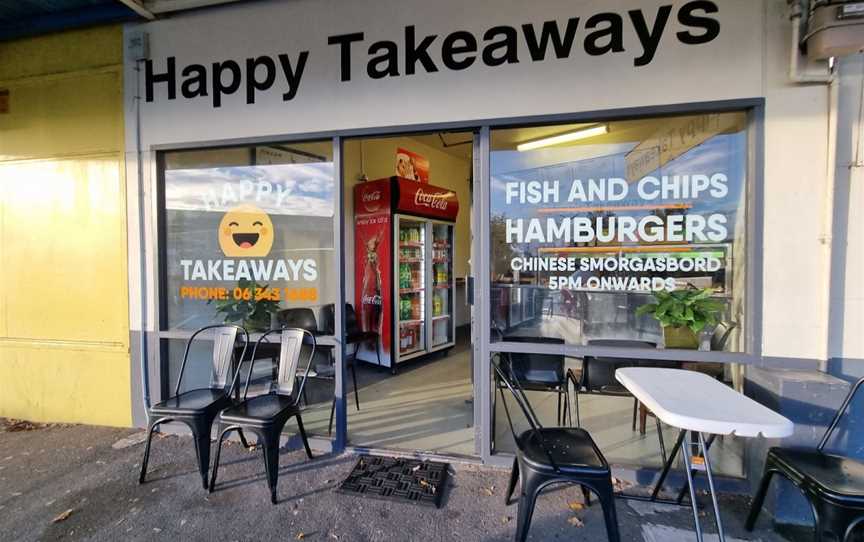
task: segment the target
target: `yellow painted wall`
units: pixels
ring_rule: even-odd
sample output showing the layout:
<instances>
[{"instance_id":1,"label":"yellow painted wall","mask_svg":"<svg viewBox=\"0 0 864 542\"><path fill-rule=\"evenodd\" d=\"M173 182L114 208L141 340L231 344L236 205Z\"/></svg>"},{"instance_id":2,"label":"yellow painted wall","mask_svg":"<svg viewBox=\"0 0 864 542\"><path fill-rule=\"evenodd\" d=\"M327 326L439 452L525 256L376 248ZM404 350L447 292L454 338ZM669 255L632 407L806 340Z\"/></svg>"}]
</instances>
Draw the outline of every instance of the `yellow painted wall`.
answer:
<instances>
[{"instance_id":1,"label":"yellow painted wall","mask_svg":"<svg viewBox=\"0 0 864 542\"><path fill-rule=\"evenodd\" d=\"M9 113L0 114L0 416L46 421L76 422L118 426L131 426L130 370L122 93L122 27L116 26L65 32L0 44L0 89L10 90Z\"/></svg>"}]
</instances>

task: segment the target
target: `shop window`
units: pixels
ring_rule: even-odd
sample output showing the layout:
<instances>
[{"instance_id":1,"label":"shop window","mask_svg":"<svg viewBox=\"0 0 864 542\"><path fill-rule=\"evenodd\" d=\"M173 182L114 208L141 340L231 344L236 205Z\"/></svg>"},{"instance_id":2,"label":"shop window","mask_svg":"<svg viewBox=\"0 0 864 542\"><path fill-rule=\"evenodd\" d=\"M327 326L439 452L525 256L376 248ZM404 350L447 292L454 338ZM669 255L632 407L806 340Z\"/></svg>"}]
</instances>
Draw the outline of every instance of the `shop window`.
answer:
<instances>
[{"instance_id":1,"label":"shop window","mask_svg":"<svg viewBox=\"0 0 864 542\"><path fill-rule=\"evenodd\" d=\"M311 143L175 152L164 154L163 279L163 330L194 330L205 325L227 321L244 325L250 332L270 328L287 309L305 307L317 309L336 300L339 278L334 249L334 200L336 187L331 142Z\"/></svg>"},{"instance_id":2,"label":"shop window","mask_svg":"<svg viewBox=\"0 0 864 542\"><path fill-rule=\"evenodd\" d=\"M334 207L337 188L331 141L170 152L162 155L161 261L162 285L161 327L163 332L189 332L207 325L228 322L243 325L256 340L256 333L292 321L310 327L310 313L321 336L332 334L334 325L325 306L336 303L340 278L335 248ZM304 420L309 434L328 435L328 419L333 396L333 379L310 379L306 388ZM208 385L210 345L200 341L192 348L184 380L184 390ZM173 389L185 349L186 339L163 338L163 389ZM259 385L272 377L273 359L257 359L252 383ZM325 367L333 363L332 346L321 345L312 366ZM291 317L291 309L304 309L300 320ZM250 364L244 364L240 382L244 381Z\"/></svg>"},{"instance_id":3,"label":"shop window","mask_svg":"<svg viewBox=\"0 0 864 542\"><path fill-rule=\"evenodd\" d=\"M491 303L493 340L555 339L570 345L591 345L593 341L614 339L704 350L744 351L747 228L748 115L745 111L548 126L536 126L493 130L491 141Z\"/></svg>"}]
</instances>

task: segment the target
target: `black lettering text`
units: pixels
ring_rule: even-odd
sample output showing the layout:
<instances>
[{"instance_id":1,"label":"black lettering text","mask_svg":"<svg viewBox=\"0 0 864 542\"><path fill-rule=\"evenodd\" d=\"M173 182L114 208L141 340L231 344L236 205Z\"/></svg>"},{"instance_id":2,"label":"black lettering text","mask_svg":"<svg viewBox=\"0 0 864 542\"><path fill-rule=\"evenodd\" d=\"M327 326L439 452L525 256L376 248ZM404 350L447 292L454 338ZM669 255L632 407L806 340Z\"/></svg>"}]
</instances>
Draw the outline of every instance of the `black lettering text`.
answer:
<instances>
[{"instance_id":1,"label":"black lettering text","mask_svg":"<svg viewBox=\"0 0 864 542\"><path fill-rule=\"evenodd\" d=\"M213 107L221 107L222 99L222 94L231 95L239 89L242 77L240 66L234 60L227 60L223 62L214 62L212 65L212 71ZM230 78L227 84L224 81L224 72L229 72Z\"/></svg>"},{"instance_id":2,"label":"black lettering text","mask_svg":"<svg viewBox=\"0 0 864 542\"><path fill-rule=\"evenodd\" d=\"M189 99L199 97L205 97L208 95L207 86L207 72L205 66L198 64L191 64L183 69L181 73L184 79L181 85L181 93L183 97Z\"/></svg>"},{"instance_id":3,"label":"black lettering text","mask_svg":"<svg viewBox=\"0 0 864 542\"><path fill-rule=\"evenodd\" d=\"M154 74L153 69L152 60L145 61L145 101L152 102L154 98L154 87L155 83L166 83L167 87L168 99L172 100L176 98L176 84L175 61L175 57L171 56L166 58L166 72L161 74Z\"/></svg>"},{"instance_id":4,"label":"black lettering text","mask_svg":"<svg viewBox=\"0 0 864 542\"><path fill-rule=\"evenodd\" d=\"M448 35L444 40L442 44L442 61L446 67L452 70L462 70L471 66L476 60L476 55L472 54L477 52L477 41L472 33L465 31L457 31ZM457 55L469 55L462 58L458 60Z\"/></svg>"},{"instance_id":5,"label":"black lettering text","mask_svg":"<svg viewBox=\"0 0 864 542\"><path fill-rule=\"evenodd\" d=\"M599 13L589 18L586 22L585 26L586 30L598 28L599 25L606 25L587 35L584 42L585 51L590 55L597 56L610 52L624 52L623 37L623 21L620 15L616 13Z\"/></svg>"},{"instance_id":6,"label":"black lettering text","mask_svg":"<svg viewBox=\"0 0 864 542\"><path fill-rule=\"evenodd\" d=\"M707 43L716 39L720 32L720 24L715 18L698 16L693 13L700 10L706 14L714 14L719 12L719 8L714 2L706 0L699 0L686 3L678 12L678 21L683 25L692 28L704 30L705 31L698 34L687 31L680 31L676 34L680 42L689 45L697 45Z\"/></svg>"},{"instance_id":7,"label":"black lettering text","mask_svg":"<svg viewBox=\"0 0 864 542\"><path fill-rule=\"evenodd\" d=\"M669 18L672 9L672 5L663 5L658 10L657 16L651 29L648 28L648 24L641 10L632 10L628 12L635 29L641 45L643 49L643 54L634 60L634 65L638 67L649 64L653 59Z\"/></svg>"},{"instance_id":8,"label":"black lettering text","mask_svg":"<svg viewBox=\"0 0 864 542\"><path fill-rule=\"evenodd\" d=\"M292 64L287 54L279 54L278 56L283 73L288 84L288 91L282 94L283 101L288 101L292 99L296 96L309 55L309 51L302 51L298 56L296 67L292 69Z\"/></svg>"},{"instance_id":9,"label":"black lettering text","mask_svg":"<svg viewBox=\"0 0 864 542\"><path fill-rule=\"evenodd\" d=\"M369 55L373 55L381 51L381 54L373 57L368 61L367 68L367 73L371 79L378 79L389 76L399 76L398 63L398 48L396 43L391 41L382 41L373 43L368 50Z\"/></svg>"},{"instance_id":10,"label":"black lettering text","mask_svg":"<svg viewBox=\"0 0 864 542\"><path fill-rule=\"evenodd\" d=\"M517 32L515 28L508 26L497 26L491 28L485 32L483 39L490 42L484 47L482 55L483 62L488 66L497 66L506 63L518 63ZM505 51L500 56L495 54L498 49L502 49ZM503 39L492 41L500 35Z\"/></svg>"},{"instance_id":11,"label":"black lettering text","mask_svg":"<svg viewBox=\"0 0 864 542\"><path fill-rule=\"evenodd\" d=\"M432 43L437 38L437 34L424 37L419 43L416 44L415 27L412 25L405 28L405 41L406 45L405 64L405 75L413 75L415 72L415 66L418 62L422 65L426 72L432 73L438 71L427 50Z\"/></svg>"},{"instance_id":12,"label":"black lettering text","mask_svg":"<svg viewBox=\"0 0 864 542\"><path fill-rule=\"evenodd\" d=\"M350 51L351 43L364 40L364 33L358 32L356 33L346 34L328 37L328 45L340 45L340 51L341 81L351 81L351 56Z\"/></svg>"},{"instance_id":13,"label":"black lettering text","mask_svg":"<svg viewBox=\"0 0 864 542\"><path fill-rule=\"evenodd\" d=\"M246 100L247 104L255 104L255 94L257 90L265 91L271 88L275 80L276 72L275 64L272 58L268 56L262 56L255 58L246 58ZM265 70L263 81L257 78L257 68L262 65Z\"/></svg>"},{"instance_id":14,"label":"black lettering text","mask_svg":"<svg viewBox=\"0 0 864 542\"><path fill-rule=\"evenodd\" d=\"M547 21L543 23L539 38L537 37L535 29L532 24L523 24L522 28L531 58L535 61L541 61L545 59L548 44L551 40L556 57L560 59L568 57L570 53L579 21L578 17L568 19L563 39L561 36L558 27L557 21Z\"/></svg>"}]
</instances>

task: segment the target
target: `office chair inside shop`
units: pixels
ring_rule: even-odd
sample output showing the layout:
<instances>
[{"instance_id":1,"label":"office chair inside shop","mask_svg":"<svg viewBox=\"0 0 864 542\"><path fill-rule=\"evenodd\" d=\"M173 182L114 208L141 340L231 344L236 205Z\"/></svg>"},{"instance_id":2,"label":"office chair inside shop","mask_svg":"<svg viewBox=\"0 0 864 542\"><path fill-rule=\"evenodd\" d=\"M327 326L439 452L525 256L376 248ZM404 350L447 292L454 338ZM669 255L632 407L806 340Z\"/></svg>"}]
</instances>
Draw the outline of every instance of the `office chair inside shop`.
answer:
<instances>
[{"instance_id":1,"label":"office chair inside shop","mask_svg":"<svg viewBox=\"0 0 864 542\"><path fill-rule=\"evenodd\" d=\"M239 375L239 366L245 355L249 340L248 332L240 326L229 324L222 324L203 327L195 332L187 342L175 388L172 396L150 407L148 413L148 432L139 479L139 483L144 483L148 465L151 443L154 432L159 425L170 422L178 422L186 424L192 432L201 477L204 489L208 489L208 476L212 423L221 410L229 406L232 402L231 395ZM181 388L191 346L200 334L213 330L213 343L210 387L185 391ZM242 337L242 349L239 357L235 360L234 355L237 349L238 332ZM241 436L245 446L245 438L241 432Z\"/></svg>"},{"instance_id":2,"label":"office chair inside shop","mask_svg":"<svg viewBox=\"0 0 864 542\"><path fill-rule=\"evenodd\" d=\"M833 417L832 421L816 449L801 449L774 447L768 451L762 481L752 504L745 528L752 531L764 503L773 475L778 474L792 482L808 498L815 520L815 540L820 541L836 540L842 542L854 540L853 531L864 522L864 462L848 457L825 453L825 448L864 382L864 377L856 382Z\"/></svg>"},{"instance_id":3,"label":"office chair inside shop","mask_svg":"<svg viewBox=\"0 0 864 542\"><path fill-rule=\"evenodd\" d=\"M278 480L280 437L284 427L291 418L296 418L298 430L309 460L313 457L302 421L299 402L315 355L316 343L314 335L305 329L286 328L281 330L270 330L260 337L253 350L252 359L244 388L241 402L222 411L219 415L219 423L224 427L219 436L209 489L212 494L215 487L222 445L229 432L247 430L255 433L262 447L268 486L271 494L271 503L277 504L276 491ZM269 392L249 398L248 394L258 347L276 333L280 333L280 350L275 377L271 379ZM302 375L297 375L301 357L306 358ZM302 353L307 344L308 358Z\"/></svg>"},{"instance_id":4,"label":"office chair inside shop","mask_svg":"<svg viewBox=\"0 0 864 542\"><path fill-rule=\"evenodd\" d=\"M539 422L518 380L507 370L507 366L493 361L492 366L503 387L498 387L507 418L517 449L504 502L509 505L518 481L520 488L520 495L518 503L516 541L521 542L527 539L536 499L542 490L553 484L568 483L580 485L587 504L590 490L598 496L603 509L609 542L616 542L620 540L611 471L608 463L588 432L580 428L563 427L545 428ZM517 435L504 393L506 387L527 419L530 429Z\"/></svg>"}]
</instances>

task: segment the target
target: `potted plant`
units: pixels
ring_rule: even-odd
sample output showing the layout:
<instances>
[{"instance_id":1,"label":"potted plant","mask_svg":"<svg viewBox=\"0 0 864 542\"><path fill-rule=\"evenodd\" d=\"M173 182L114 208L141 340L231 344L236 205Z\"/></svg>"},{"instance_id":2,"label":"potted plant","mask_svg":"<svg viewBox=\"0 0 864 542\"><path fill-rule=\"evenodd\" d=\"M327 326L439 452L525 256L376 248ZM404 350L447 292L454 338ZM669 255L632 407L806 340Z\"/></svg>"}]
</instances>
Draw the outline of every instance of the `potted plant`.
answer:
<instances>
[{"instance_id":1,"label":"potted plant","mask_svg":"<svg viewBox=\"0 0 864 542\"><path fill-rule=\"evenodd\" d=\"M224 323L237 323L251 331L263 331L271 329L273 317L280 309L279 303L265 296L257 299L256 292L268 291L268 285L258 286L256 281L240 280L236 288L241 292L240 299L236 299L233 296L223 300L216 300L216 312L224 315Z\"/></svg>"},{"instance_id":2,"label":"potted plant","mask_svg":"<svg viewBox=\"0 0 864 542\"><path fill-rule=\"evenodd\" d=\"M723 302L710 297L715 292L712 288L700 289L690 288L671 291L658 291L653 294L656 302L640 306L636 312L637 316L649 314L663 326L665 346L669 348L696 349L699 343L698 337L700 332L707 326L715 326L724 307Z\"/></svg>"}]
</instances>

